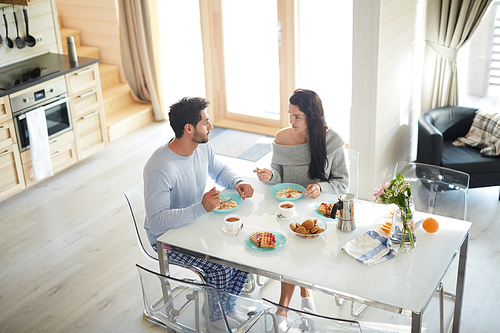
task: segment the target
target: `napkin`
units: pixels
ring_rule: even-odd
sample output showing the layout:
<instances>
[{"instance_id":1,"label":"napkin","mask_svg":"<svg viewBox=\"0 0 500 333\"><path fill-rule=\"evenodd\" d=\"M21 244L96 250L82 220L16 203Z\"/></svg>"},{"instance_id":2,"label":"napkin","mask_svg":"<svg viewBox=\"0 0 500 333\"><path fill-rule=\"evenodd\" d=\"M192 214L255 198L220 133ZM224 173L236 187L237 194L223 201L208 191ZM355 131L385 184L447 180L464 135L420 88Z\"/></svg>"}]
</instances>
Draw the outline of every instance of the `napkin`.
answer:
<instances>
[{"instance_id":1,"label":"napkin","mask_svg":"<svg viewBox=\"0 0 500 333\"><path fill-rule=\"evenodd\" d=\"M26 120L29 134L30 144L30 150L34 176L34 180L38 180L53 175L50 153L48 134L47 124L45 115L45 111L43 107L41 107L26 113Z\"/></svg>"},{"instance_id":2,"label":"napkin","mask_svg":"<svg viewBox=\"0 0 500 333\"><path fill-rule=\"evenodd\" d=\"M379 234L374 230L369 229L354 239L346 243L342 249L351 256L360 262L366 265L371 266L378 263L386 261L395 257L397 254L389 245L388 238Z\"/></svg>"}]
</instances>

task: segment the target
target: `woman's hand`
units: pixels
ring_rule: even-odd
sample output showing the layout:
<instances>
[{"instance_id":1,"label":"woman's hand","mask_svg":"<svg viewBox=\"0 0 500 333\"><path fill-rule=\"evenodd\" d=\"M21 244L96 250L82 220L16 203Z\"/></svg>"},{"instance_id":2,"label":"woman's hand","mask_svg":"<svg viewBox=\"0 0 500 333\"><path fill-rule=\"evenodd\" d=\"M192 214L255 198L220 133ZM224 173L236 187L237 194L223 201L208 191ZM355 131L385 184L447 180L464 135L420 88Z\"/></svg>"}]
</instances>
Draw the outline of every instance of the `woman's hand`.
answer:
<instances>
[{"instance_id":1,"label":"woman's hand","mask_svg":"<svg viewBox=\"0 0 500 333\"><path fill-rule=\"evenodd\" d=\"M319 184L309 184L306 189L305 196L308 196L314 199L320 196L321 194L321 188Z\"/></svg>"},{"instance_id":2,"label":"woman's hand","mask_svg":"<svg viewBox=\"0 0 500 333\"><path fill-rule=\"evenodd\" d=\"M271 180L273 175L271 170L264 168L256 168L253 172L257 173L258 178L261 182L265 182Z\"/></svg>"}]
</instances>

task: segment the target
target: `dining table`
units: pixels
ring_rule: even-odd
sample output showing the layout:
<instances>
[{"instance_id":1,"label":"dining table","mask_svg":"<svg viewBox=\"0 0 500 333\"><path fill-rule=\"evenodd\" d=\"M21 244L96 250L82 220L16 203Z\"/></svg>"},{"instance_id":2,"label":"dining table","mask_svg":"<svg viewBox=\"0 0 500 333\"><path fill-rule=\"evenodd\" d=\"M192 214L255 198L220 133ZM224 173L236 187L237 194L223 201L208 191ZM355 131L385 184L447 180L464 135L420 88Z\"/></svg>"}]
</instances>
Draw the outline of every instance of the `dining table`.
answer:
<instances>
[{"instance_id":1,"label":"dining table","mask_svg":"<svg viewBox=\"0 0 500 333\"><path fill-rule=\"evenodd\" d=\"M416 229L417 242L415 248L408 253L400 254L389 260L369 266L362 263L349 255L342 249L345 244L369 229L384 233L377 227L383 222L391 219L389 205L378 204L368 200L355 199L354 212L355 230L347 232L337 229L337 219L326 217L315 211L319 204L337 202L338 194L323 193L316 199L304 196L294 201L296 212L291 218L283 218L278 215L280 201L271 192L272 186L251 177L244 177L245 181L252 185L254 192L252 197L246 199L229 213L215 211L208 213L181 227L169 230L157 239L158 249L168 249L263 276L311 289L399 314L411 317L411 332L421 332L423 315L454 259L458 255L458 272L456 278L455 302L453 316L453 332L459 332L466 270L467 250L471 222L416 211L413 216L416 221L432 216L439 222L439 231L430 234L421 227ZM301 222L310 218L323 220L328 227L316 238L300 238L291 231L290 222ZM276 234L280 244L271 250L257 248L249 243L249 236L258 231L269 231ZM230 213L241 216L243 227L238 234L229 232L224 228L224 217ZM169 274L167 251L158 251L161 274ZM237 193L226 188L223 193Z\"/></svg>"}]
</instances>

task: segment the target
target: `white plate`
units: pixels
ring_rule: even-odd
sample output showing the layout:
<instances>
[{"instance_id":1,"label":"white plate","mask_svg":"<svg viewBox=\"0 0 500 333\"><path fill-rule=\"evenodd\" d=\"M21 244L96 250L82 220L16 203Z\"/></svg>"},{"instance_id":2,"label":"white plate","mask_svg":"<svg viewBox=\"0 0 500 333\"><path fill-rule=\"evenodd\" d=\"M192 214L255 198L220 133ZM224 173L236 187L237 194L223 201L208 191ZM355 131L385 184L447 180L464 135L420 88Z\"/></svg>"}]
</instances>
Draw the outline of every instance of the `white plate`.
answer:
<instances>
[{"instance_id":1,"label":"white plate","mask_svg":"<svg viewBox=\"0 0 500 333\"><path fill-rule=\"evenodd\" d=\"M233 231L228 230L224 224L222 227L223 232L227 233L228 234L237 234L235 233L239 230L237 229Z\"/></svg>"},{"instance_id":2,"label":"white plate","mask_svg":"<svg viewBox=\"0 0 500 333\"><path fill-rule=\"evenodd\" d=\"M298 214L296 210L293 215L290 217L279 217L279 211L276 211L276 219L280 221L287 221L291 219L295 218L299 215Z\"/></svg>"}]
</instances>

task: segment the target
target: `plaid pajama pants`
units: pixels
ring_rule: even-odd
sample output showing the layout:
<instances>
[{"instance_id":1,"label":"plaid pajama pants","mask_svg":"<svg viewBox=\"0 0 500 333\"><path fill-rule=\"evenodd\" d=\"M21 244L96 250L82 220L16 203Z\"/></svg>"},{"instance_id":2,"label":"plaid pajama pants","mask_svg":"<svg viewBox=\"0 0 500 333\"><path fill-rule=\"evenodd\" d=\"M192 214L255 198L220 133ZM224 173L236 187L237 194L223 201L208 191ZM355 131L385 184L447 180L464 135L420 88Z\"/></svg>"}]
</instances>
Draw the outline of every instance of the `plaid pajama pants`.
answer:
<instances>
[{"instance_id":1,"label":"plaid pajama pants","mask_svg":"<svg viewBox=\"0 0 500 333\"><path fill-rule=\"evenodd\" d=\"M219 293L219 297L223 306L225 313L230 313L235 310L236 302L236 297L230 295L240 295L248 278L249 273L240 270L201 259L173 251L168 250L168 255L169 259L184 263L189 266L197 267L203 271L205 275L208 284L225 293ZM209 312L209 318L211 322L216 321L222 318L222 314L214 308ZM215 295L208 294L209 300L216 302L214 299ZM156 244L151 244L156 252L157 248Z\"/></svg>"}]
</instances>

